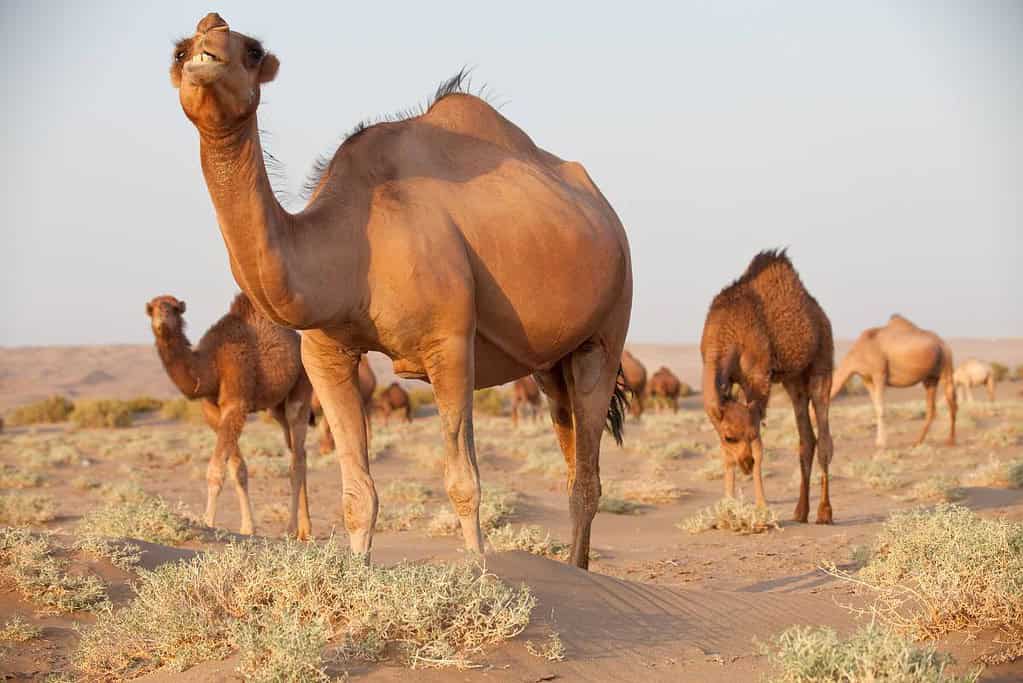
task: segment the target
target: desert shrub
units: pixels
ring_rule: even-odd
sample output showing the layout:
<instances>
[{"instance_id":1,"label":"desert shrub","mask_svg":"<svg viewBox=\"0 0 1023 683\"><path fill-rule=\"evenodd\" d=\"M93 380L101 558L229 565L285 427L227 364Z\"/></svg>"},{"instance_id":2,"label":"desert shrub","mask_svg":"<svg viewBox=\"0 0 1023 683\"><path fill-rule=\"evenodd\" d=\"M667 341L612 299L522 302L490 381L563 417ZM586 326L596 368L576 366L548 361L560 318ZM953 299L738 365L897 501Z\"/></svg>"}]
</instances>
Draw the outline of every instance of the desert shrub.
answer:
<instances>
[{"instance_id":1,"label":"desert shrub","mask_svg":"<svg viewBox=\"0 0 1023 683\"><path fill-rule=\"evenodd\" d=\"M164 402L160 409L160 416L164 419L195 423L204 423L204 417L200 401L192 401L182 397L178 397Z\"/></svg>"},{"instance_id":2,"label":"desert shrub","mask_svg":"<svg viewBox=\"0 0 1023 683\"><path fill-rule=\"evenodd\" d=\"M370 566L332 538L325 543L251 542L229 546L223 551L204 554L188 562L167 564L152 572L141 571L136 598L122 610L102 612L94 626L85 631L73 660L81 676L98 679L124 679L164 668L181 671L199 662L220 659L240 650L243 676L262 670L258 680L315 680L323 677L322 649L329 642L338 646L341 659L377 660L389 655L412 667L468 664L467 658L487 646L516 636L528 623L535 600L526 587L510 588L488 573L470 565L447 566L401 563L392 567Z\"/></svg>"},{"instance_id":3,"label":"desert shrub","mask_svg":"<svg viewBox=\"0 0 1023 683\"><path fill-rule=\"evenodd\" d=\"M603 492L598 503L598 512L623 515L632 514L639 514L642 510L642 506L624 499L613 496Z\"/></svg>"},{"instance_id":4,"label":"desert shrub","mask_svg":"<svg viewBox=\"0 0 1023 683\"><path fill-rule=\"evenodd\" d=\"M485 533L505 524L515 512L518 501L518 494L514 492L499 486L489 486L483 488L481 496L480 511L480 526ZM433 536L443 536L457 533L460 527L458 519L450 506L444 506L435 513L428 526L428 533Z\"/></svg>"},{"instance_id":5,"label":"desert shrub","mask_svg":"<svg viewBox=\"0 0 1023 683\"><path fill-rule=\"evenodd\" d=\"M45 478L38 472L11 465L2 465L0 468L0 489L20 489L35 488L41 486Z\"/></svg>"},{"instance_id":6,"label":"desert shrub","mask_svg":"<svg viewBox=\"0 0 1023 683\"><path fill-rule=\"evenodd\" d=\"M921 638L934 638L956 631L998 630L1002 636L996 640L1004 649L984 656L989 661L1007 660L1023 654L1023 525L1004 520L984 519L958 504L942 504L933 510L919 509L896 513L887 521L874 543L868 563L854 575L829 565L826 571L871 590L877 597L869 610L885 622Z\"/></svg>"},{"instance_id":7,"label":"desert shrub","mask_svg":"<svg viewBox=\"0 0 1023 683\"><path fill-rule=\"evenodd\" d=\"M847 683L857 681L888 681L904 683L971 683L977 679L980 672L959 677L947 671L953 661L950 656L937 653L933 645L919 647L891 630L872 622L843 639L831 628L794 626L786 630L761 649L768 657L775 674L771 679L777 683Z\"/></svg>"},{"instance_id":8,"label":"desert shrub","mask_svg":"<svg viewBox=\"0 0 1023 683\"><path fill-rule=\"evenodd\" d=\"M553 539L549 531L539 526L533 525L522 525L516 529L511 525L505 525L492 530L487 537L496 551L522 550L533 554L564 561L568 559L570 551L570 545Z\"/></svg>"},{"instance_id":9,"label":"desert shrub","mask_svg":"<svg viewBox=\"0 0 1023 683\"><path fill-rule=\"evenodd\" d=\"M1010 486L1014 488L1023 488L1023 459L1012 462L1008 465L1006 477Z\"/></svg>"},{"instance_id":10,"label":"desert shrub","mask_svg":"<svg viewBox=\"0 0 1023 683\"><path fill-rule=\"evenodd\" d=\"M535 473L551 479L564 479L566 475L566 463L563 455L560 450L541 448L529 452L519 471L523 473Z\"/></svg>"},{"instance_id":11,"label":"desert shrub","mask_svg":"<svg viewBox=\"0 0 1023 683\"><path fill-rule=\"evenodd\" d=\"M417 388L408 390L410 405L414 416L419 414L421 409L426 406L431 406L435 404L435 396L432 388Z\"/></svg>"},{"instance_id":12,"label":"desert shrub","mask_svg":"<svg viewBox=\"0 0 1023 683\"><path fill-rule=\"evenodd\" d=\"M646 504L670 503L679 501L686 493L680 488L669 482L657 480L629 480L627 481L609 481L603 488L613 497L620 498L628 502Z\"/></svg>"},{"instance_id":13,"label":"desert shrub","mask_svg":"<svg viewBox=\"0 0 1023 683\"><path fill-rule=\"evenodd\" d=\"M100 399L96 400L82 400L77 402L68 418L79 428L119 428L130 427L133 422L133 413L127 402L113 400Z\"/></svg>"},{"instance_id":14,"label":"desert shrub","mask_svg":"<svg viewBox=\"0 0 1023 683\"><path fill-rule=\"evenodd\" d=\"M506 392L496 387L487 388L475 391L473 397L473 406L474 414L479 414L493 416L502 416L508 414L510 409L510 400Z\"/></svg>"},{"instance_id":15,"label":"desert shrub","mask_svg":"<svg viewBox=\"0 0 1023 683\"><path fill-rule=\"evenodd\" d=\"M125 481L113 482L104 482L96 487L98 494L110 503L135 503L148 499L148 495L137 482L130 480Z\"/></svg>"},{"instance_id":16,"label":"desert shrub","mask_svg":"<svg viewBox=\"0 0 1023 683\"><path fill-rule=\"evenodd\" d=\"M21 616L15 616L0 627L0 641L13 642L22 643L36 638L41 635L42 629L28 623Z\"/></svg>"},{"instance_id":17,"label":"desert shrub","mask_svg":"<svg viewBox=\"0 0 1023 683\"><path fill-rule=\"evenodd\" d=\"M913 485L904 497L905 500L927 502L949 502L961 499L963 495L958 478L942 475L933 475Z\"/></svg>"},{"instance_id":18,"label":"desert shrub","mask_svg":"<svg viewBox=\"0 0 1023 683\"><path fill-rule=\"evenodd\" d=\"M108 559L114 565L126 571L133 571L141 558L141 548L129 542L109 539L91 535L87 535L77 541L74 547L77 550Z\"/></svg>"},{"instance_id":19,"label":"desert shrub","mask_svg":"<svg viewBox=\"0 0 1023 683\"><path fill-rule=\"evenodd\" d=\"M977 466L975 469L967 473L964 478L966 482L972 485L989 487L994 486L1005 486L1009 484L1008 475L1011 467L1011 463L1004 463L995 458L994 454L989 454L988 462ZM1023 469L1020 474L1023 475Z\"/></svg>"},{"instance_id":20,"label":"desert shrub","mask_svg":"<svg viewBox=\"0 0 1023 683\"><path fill-rule=\"evenodd\" d=\"M990 362L993 377L996 382L1000 382L1005 381L1009 374L1009 368L1004 364L996 362Z\"/></svg>"},{"instance_id":21,"label":"desert shrub","mask_svg":"<svg viewBox=\"0 0 1023 683\"><path fill-rule=\"evenodd\" d=\"M401 504L394 504L390 505L385 502L379 508L375 528L381 531L403 531L411 529L415 522L426 517L426 507L420 502L412 502Z\"/></svg>"},{"instance_id":22,"label":"desert shrub","mask_svg":"<svg viewBox=\"0 0 1023 683\"><path fill-rule=\"evenodd\" d=\"M41 524L51 521L56 518L57 508L56 502L50 496L34 493L10 493L0 495L0 523L16 525Z\"/></svg>"},{"instance_id":23,"label":"desert shrub","mask_svg":"<svg viewBox=\"0 0 1023 683\"><path fill-rule=\"evenodd\" d=\"M79 523L78 528L83 537L114 538L132 538L162 544L175 544L197 537L197 531L190 521L175 512L160 498L146 496L140 499L134 499L110 503L87 513Z\"/></svg>"},{"instance_id":24,"label":"desert shrub","mask_svg":"<svg viewBox=\"0 0 1023 683\"><path fill-rule=\"evenodd\" d=\"M54 555L54 549L45 538L33 534L26 529L0 528L0 571L8 577L26 599L45 608L49 611L70 612L96 608L106 600L105 588L99 577L67 573L69 562Z\"/></svg>"},{"instance_id":25,"label":"desert shrub","mask_svg":"<svg viewBox=\"0 0 1023 683\"><path fill-rule=\"evenodd\" d=\"M678 526L691 533L698 533L712 529L729 530L742 534L760 533L779 527L775 513L769 508L761 508L740 498L723 498L713 506L703 509L694 516L682 521Z\"/></svg>"},{"instance_id":26,"label":"desert shrub","mask_svg":"<svg viewBox=\"0 0 1023 683\"><path fill-rule=\"evenodd\" d=\"M565 658L566 650L565 646L560 637L559 633L555 631L550 631L546 640L540 643L535 643L531 640L525 641L525 649L532 655L550 661L563 661Z\"/></svg>"},{"instance_id":27,"label":"desert shrub","mask_svg":"<svg viewBox=\"0 0 1023 683\"><path fill-rule=\"evenodd\" d=\"M59 395L54 395L38 402L18 407L7 416L6 423L10 426L20 426L43 423L52 423L66 421L74 408L74 404L68 399Z\"/></svg>"},{"instance_id":28,"label":"desert shrub","mask_svg":"<svg viewBox=\"0 0 1023 683\"><path fill-rule=\"evenodd\" d=\"M883 455L867 459L851 461L848 465L849 476L860 480L874 491L883 492L891 491L899 487L900 483L893 473L895 466L892 457Z\"/></svg>"},{"instance_id":29,"label":"desert shrub","mask_svg":"<svg viewBox=\"0 0 1023 683\"><path fill-rule=\"evenodd\" d=\"M130 411L134 413L149 413L161 410L164 403L162 400L149 396L140 396L123 402Z\"/></svg>"},{"instance_id":30,"label":"desert shrub","mask_svg":"<svg viewBox=\"0 0 1023 683\"><path fill-rule=\"evenodd\" d=\"M410 503L424 503L430 498L432 491L426 486L418 482L402 480L394 480L380 490L380 498L386 501L396 501Z\"/></svg>"},{"instance_id":31,"label":"desert shrub","mask_svg":"<svg viewBox=\"0 0 1023 683\"><path fill-rule=\"evenodd\" d=\"M702 466L695 471L696 476L707 481L722 479L724 476L724 468L721 458L711 455Z\"/></svg>"}]
</instances>

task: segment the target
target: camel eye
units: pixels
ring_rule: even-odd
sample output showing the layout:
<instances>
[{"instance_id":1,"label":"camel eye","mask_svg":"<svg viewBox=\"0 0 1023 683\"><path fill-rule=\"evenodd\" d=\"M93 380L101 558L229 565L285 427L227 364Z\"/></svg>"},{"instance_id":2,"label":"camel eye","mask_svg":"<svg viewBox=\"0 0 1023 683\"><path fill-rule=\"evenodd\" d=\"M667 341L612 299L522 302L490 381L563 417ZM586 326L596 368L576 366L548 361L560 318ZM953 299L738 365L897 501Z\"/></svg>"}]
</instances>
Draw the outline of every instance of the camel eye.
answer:
<instances>
[{"instance_id":1,"label":"camel eye","mask_svg":"<svg viewBox=\"0 0 1023 683\"><path fill-rule=\"evenodd\" d=\"M735 444L739 442L739 439L731 436L725 436L724 439L727 443L731 444Z\"/></svg>"},{"instance_id":2,"label":"camel eye","mask_svg":"<svg viewBox=\"0 0 1023 683\"><path fill-rule=\"evenodd\" d=\"M259 61L263 56L263 52L262 48L258 47L250 47L248 50L248 56L254 61Z\"/></svg>"},{"instance_id":3,"label":"camel eye","mask_svg":"<svg viewBox=\"0 0 1023 683\"><path fill-rule=\"evenodd\" d=\"M175 60L179 62L183 61L186 55L186 54L185 50L178 50L175 54L174 56Z\"/></svg>"}]
</instances>

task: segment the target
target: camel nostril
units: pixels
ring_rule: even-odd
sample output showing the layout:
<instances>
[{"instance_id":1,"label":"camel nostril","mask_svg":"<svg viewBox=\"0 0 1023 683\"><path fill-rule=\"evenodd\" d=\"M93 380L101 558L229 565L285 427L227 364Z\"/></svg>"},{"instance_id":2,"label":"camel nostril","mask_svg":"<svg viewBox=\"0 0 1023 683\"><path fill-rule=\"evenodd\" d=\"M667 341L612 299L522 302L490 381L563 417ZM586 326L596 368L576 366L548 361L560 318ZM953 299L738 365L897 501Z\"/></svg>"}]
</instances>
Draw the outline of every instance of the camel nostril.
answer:
<instances>
[{"instance_id":1,"label":"camel nostril","mask_svg":"<svg viewBox=\"0 0 1023 683\"><path fill-rule=\"evenodd\" d=\"M211 12L204 17L197 25L197 33L204 33L216 29L228 30L228 23L217 13Z\"/></svg>"}]
</instances>

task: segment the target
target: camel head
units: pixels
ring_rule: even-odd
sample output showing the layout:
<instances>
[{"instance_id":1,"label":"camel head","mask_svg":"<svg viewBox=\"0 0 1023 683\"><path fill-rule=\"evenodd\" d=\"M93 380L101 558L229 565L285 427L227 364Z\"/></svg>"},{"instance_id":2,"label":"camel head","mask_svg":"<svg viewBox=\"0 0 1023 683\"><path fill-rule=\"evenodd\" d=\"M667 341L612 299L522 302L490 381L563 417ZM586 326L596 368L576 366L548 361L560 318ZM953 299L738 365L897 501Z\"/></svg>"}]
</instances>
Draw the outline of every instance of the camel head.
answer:
<instances>
[{"instance_id":1,"label":"camel head","mask_svg":"<svg viewBox=\"0 0 1023 683\"><path fill-rule=\"evenodd\" d=\"M264 50L259 41L231 30L225 20L217 13L210 13L200 21L193 36L182 39L174 47L170 72L172 85L179 90L179 98L186 116L202 131L213 133L233 130L254 114L260 101L260 85L274 79L279 66L277 58Z\"/></svg>"},{"instance_id":2,"label":"camel head","mask_svg":"<svg viewBox=\"0 0 1023 683\"><path fill-rule=\"evenodd\" d=\"M719 436L723 454L727 460L736 463L745 474L751 474L754 462L752 451L752 442L759 438L761 416L757 405L750 405L730 398L723 401L716 415L711 414L712 422Z\"/></svg>"},{"instance_id":3,"label":"camel head","mask_svg":"<svg viewBox=\"0 0 1023 683\"><path fill-rule=\"evenodd\" d=\"M182 316L187 308L185 302L169 295L162 295L154 298L146 304L146 313L151 319L152 328L156 336L171 335L184 331L184 322Z\"/></svg>"}]
</instances>

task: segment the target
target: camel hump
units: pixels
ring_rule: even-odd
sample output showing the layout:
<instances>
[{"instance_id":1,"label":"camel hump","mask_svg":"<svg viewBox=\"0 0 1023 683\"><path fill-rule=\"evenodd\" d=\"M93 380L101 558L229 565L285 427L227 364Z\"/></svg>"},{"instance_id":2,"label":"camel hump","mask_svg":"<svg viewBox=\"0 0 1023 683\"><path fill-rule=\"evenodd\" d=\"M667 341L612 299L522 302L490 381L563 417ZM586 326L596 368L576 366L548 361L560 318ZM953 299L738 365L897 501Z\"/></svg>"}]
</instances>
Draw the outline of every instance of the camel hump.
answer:
<instances>
[{"instance_id":1,"label":"camel hump","mask_svg":"<svg viewBox=\"0 0 1023 683\"><path fill-rule=\"evenodd\" d=\"M748 282L769 269L776 268L790 271L795 274L795 269L787 254L787 248L778 249L764 250L756 254L739 280Z\"/></svg>"},{"instance_id":2,"label":"camel hump","mask_svg":"<svg viewBox=\"0 0 1023 683\"><path fill-rule=\"evenodd\" d=\"M229 309L229 314L244 320L250 320L260 316L251 302L251 301L244 292L239 292L235 297Z\"/></svg>"},{"instance_id":3,"label":"camel hump","mask_svg":"<svg viewBox=\"0 0 1023 683\"><path fill-rule=\"evenodd\" d=\"M424 121L454 133L486 141L515 154L538 155L538 149L529 136L517 126L503 116L493 107L480 97L462 92L452 92L442 96L433 103L423 118Z\"/></svg>"},{"instance_id":4,"label":"camel hump","mask_svg":"<svg viewBox=\"0 0 1023 683\"><path fill-rule=\"evenodd\" d=\"M905 317L898 313L895 313L891 315L888 323L890 327L906 329L919 329L917 326Z\"/></svg>"}]
</instances>

